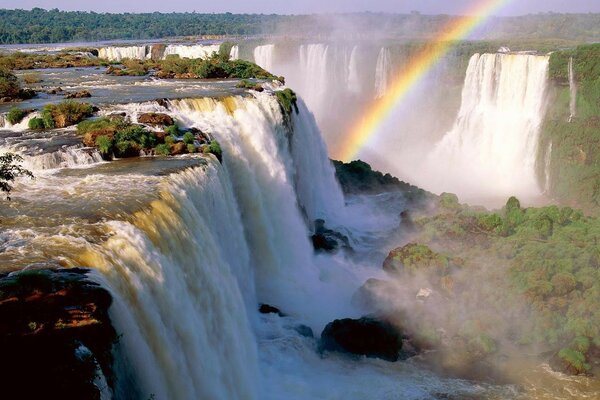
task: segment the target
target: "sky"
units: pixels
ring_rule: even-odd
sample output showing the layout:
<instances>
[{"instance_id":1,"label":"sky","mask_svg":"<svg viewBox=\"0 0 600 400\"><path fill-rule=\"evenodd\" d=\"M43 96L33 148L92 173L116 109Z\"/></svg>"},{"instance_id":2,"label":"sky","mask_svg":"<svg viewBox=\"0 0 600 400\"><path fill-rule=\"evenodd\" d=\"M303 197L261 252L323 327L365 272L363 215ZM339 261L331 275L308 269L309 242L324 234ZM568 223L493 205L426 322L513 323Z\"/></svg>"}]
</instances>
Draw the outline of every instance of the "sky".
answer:
<instances>
[{"instance_id":1,"label":"sky","mask_svg":"<svg viewBox=\"0 0 600 400\"><path fill-rule=\"evenodd\" d=\"M323 13L356 12L369 11L374 12L405 13L416 11L426 14L460 14L478 0L207 0L93 0L0 0L0 8L13 8L28 9L35 7L50 9L94 11L101 12L150 12L154 11L167 12L193 11L206 13L219 12L246 13L267 13L290 14ZM519 15L542 12L566 12L577 13L600 12L600 0L513 0L499 11L499 15Z\"/></svg>"}]
</instances>

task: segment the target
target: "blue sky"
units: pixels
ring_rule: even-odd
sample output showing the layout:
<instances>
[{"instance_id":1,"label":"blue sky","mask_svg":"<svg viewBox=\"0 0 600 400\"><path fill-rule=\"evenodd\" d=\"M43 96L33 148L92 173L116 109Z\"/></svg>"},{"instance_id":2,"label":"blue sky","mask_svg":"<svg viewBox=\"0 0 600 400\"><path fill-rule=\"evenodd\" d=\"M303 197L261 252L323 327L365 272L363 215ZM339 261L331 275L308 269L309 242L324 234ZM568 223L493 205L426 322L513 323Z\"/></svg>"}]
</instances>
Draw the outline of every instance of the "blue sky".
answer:
<instances>
[{"instance_id":1,"label":"blue sky","mask_svg":"<svg viewBox=\"0 0 600 400\"><path fill-rule=\"evenodd\" d=\"M450 14L458 14L477 1L471 0L315 0L170 0L146 0L142 1L130 0L0 0L0 8L16 8L29 9L33 7L52 8L58 8L62 10L91 10L101 12L144 12L159 11L163 12L184 11L210 12L259 13L283 13L288 14L313 13L354 12L362 11L404 13L414 10L429 14L445 13ZM550 11L557 12L600 12L600 0L514 0L500 11L501 15L517 15Z\"/></svg>"}]
</instances>

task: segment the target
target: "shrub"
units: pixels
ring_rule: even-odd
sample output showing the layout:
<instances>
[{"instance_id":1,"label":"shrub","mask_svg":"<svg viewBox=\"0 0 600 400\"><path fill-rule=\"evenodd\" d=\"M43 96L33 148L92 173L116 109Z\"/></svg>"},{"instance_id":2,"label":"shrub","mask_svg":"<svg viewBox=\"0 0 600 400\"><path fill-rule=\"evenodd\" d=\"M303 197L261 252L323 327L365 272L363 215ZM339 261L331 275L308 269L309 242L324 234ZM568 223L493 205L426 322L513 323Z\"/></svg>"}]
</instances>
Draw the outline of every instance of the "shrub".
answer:
<instances>
[{"instance_id":1,"label":"shrub","mask_svg":"<svg viewBox=\"0 0 600 400\"><path fill-rule=\"evenodd\" d=\"M169 145L169 146L174 144L176 142L176 138L174 136L170 135L166 136L165 139L164 138L165 144Z\"/></svg>"},{"instance_id":2,"label":"shrub","mask_svg":"<svg viewBox=\"0 0 600 400\"><path fill-rule=\"evenodd\" d=\"M115 145L117 156L122 157L133 157L139 155L139 150L136 142L131 140L120 140L122 141L117 141Z\"/></svg>"},{"instance_id":3,"label":"shrub","mask_svg":"<svg viewBox=\"0 0 600 400\"><path fill-rule=\"evenodd\" d=\"M190 132L186 132L183 136L183 142L187 144L193 144L195 139L193 134Z\"/></svg>"},{"instance_id":4,"label":"shrub","mask_svg":"<svg viewBox=\"0 0 600 400\"><path fill-rule=\"evenodd\" d=\"M112 129L117 130L125 128L127 125L123 118L115 118L111 119L104 117L96 119L90 119L82 121L77 125L77 130L79 134L85 134L89 132L108 129Z\"/></svg>"},{"instance_id":5,"label":"shrub","mask_svg":"<svg viewBox=\"0 0 600 400\"><path fill-rule=\"evenodd\" d=\"M297 96L295 92L288 88L285 89L275 92L280 105L283 111L289 116L292 112L292 108L298 114L297 100Z\"/></svg>"},{"instance_id":6,"label":"shrub","mask_svg":"<svg viewBox=\"0 0 600 400\"><path fill-rule=\"evenodd\" d=\"M36 130L41 130L45 128L44 120L41 118L36 117L29 120L28 125L29 129Z\"/></svg>"},{"instance_id":7,"label":"shrub","mask_svg":"<svg viewBox=\"0 0 600 400\"><path fill-rule=\"evenodd\" d=\"M40 73L32 72L34 73L28 73L23 75L23 81L28 84L32 84L41 82L42 81Z\"/></svg>"},{"instance_id":8,"label":"shrub","mask_svg":"<svg viewBox=\"0 0 600 400\"><path fill-rule=\"evenodd\" d=\"M179 129L177 125L173 125L166 127L165 132L169 135L176 136L174 137L179 136Z\"/></svg>"},{"instance_id":9,"label":"shrub","mask_svg":"<svg viewBox=\"0 0 600 400\"><path fill-rule=\"evenodd\" d=\"M154 150L157 155L165 155L165 156L170 154L170 146L167 144L158 144L154 149Z\"/></svg>"},{"instance_id":10,"label":"shrub","mask_svg":"<svg viewBox=\"0 0 600 400\"><path fill-rule=\"evenodd\" d=\"M51 129L55 127L55 122L51 112L47 110L43 110L42 113L41 118L43 122L44 127L47 129Z\"/></svg>"},{"instance_id":11,"label":"shrub","mask_svg":"<svg viewBox=\"0 0 600 400\"><path fill-rule=\"evenodd\" d=\"M19 98L20 88L17 77L8 69L0 68L0 97Z\"/></svg>"},{"instance_id":12,"label":"shrub","mask_svg":"<svg viewBox=\"0 0 600 400\"><path fill-rule=\"evenodd\" d=\"M220 162L221 160L222 162L222 151L219 143L215 140L213 140L208 147L210 153L214 154Z\"/></svg>"},{"instance_id":13,"label":"shrub","mask_svg":"<svg viewBox=\"0 0 600 400\"><path fill-rule=\"evenodd\" d=\"M194 144L188 144L187 147L188 153L194 153L196 152L196 148Z\"/></svg>"},{"instance_id":14,"label":"shrub","mask_svg":"<svg viewBox=\"0 0 600 400\"><path fill-rule=\"evenodd\" d=\"M62 128L75 124L90 116L93 112L93 107L87 103L81 103L69 100L56 104L50 104L45 106L43 112L43 118L47 128L55 127ZM50 123L50 117L54 121ZM50 126L52 124L55 126Z\"/></svg>"},{"instance_id":15,"label":"shrub","mask_svg":"<svg viewBox=\"0 0 600 400\"><path fill-rule=\"evenodd\" d=\"M22 121L23 119L27 114L24 110L14 107L15 108L11 108L6 117L7 121L12 125L16 124Z\"/></svg>"},{"instance_id":16,"label":"shrub","mask_svg":"<svg viewBox=\"0 0 600 400\"><path fill-rule=\"evenodd\" d=\"M103 156L108 156L111 152L112 154L113 143L112 139L105 135L101 135L96 138L96 145Z\"/></svg>"}]
</instances>

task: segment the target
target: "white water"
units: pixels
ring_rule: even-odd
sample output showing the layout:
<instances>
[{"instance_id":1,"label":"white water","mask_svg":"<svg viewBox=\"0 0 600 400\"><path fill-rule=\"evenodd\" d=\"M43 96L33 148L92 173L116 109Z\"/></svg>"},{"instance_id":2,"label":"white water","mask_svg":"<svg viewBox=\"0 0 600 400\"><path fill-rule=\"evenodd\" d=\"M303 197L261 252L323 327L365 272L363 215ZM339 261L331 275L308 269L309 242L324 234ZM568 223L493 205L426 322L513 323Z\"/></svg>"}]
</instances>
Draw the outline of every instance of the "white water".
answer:
<instances>
[{"instance_id":1,"label":"white water","mask_svg":"<svg viewBox=\"0 0 600 400\"><path fill-rule=\"evenodd\" d=\"M354 46L351 52L349 60L348 69L347 87L350 92L357 94L361 93L361 80L359 75L358 56L359 48L358 46Z\"/></svg>"},{"instance_id":2,"label":"white water","mask_svg":"<svg viewBox=\"0 0 600 400\"><path fill-rule=\"evenodd\" d=\"M254 50L253 54L255 63L266 70L272 72L273 70L273 57L275 46L271 44L267 45L257 46Z\"/></svg>"},{"instance_id":3,"label":"white water","mask_svg":"<svg viewBox=\"0 0 600 400\"><path fill-rule=\"evenodd\" d=\"M391 78L391 69L392 71L390 50L386 48L381 48L377 60L375 76L375 87L376 99L384 96L387 91L390 78Z\"/></svg>"},{"instance_id":4,"label":"white water","mask_svg":"<svg viewBox=\"0 0 600 400\"><path fill-rule=\"evenodd\" d=\"M440 141L428 157L428 178L432 180L429 185L439 192L448 191L467 197L476 196L504 197L514 195L530 198L540 195L540 187L536 181L535 166L540 125L544 115L548 64L549 57L543 56L500 54L476 54L470 60L462 93L461 107L453 128Z\"/></svg>"},{"instance_id":5,"label":"white water","mask_svg":"<svg viewBox=\"0 0 600 400\"><path fill-rule=\"evenodd\" d=\"M149 53L148 50L148 46L134 46L120 47L113 46L109 47L103 47L98 50L98 57L104 59L111 61L120 61L124 59L137 59L142 60L148 58Z\"/></svg>"},{"instance_id":6,"label":"white water","mask_svg":"<svg viewBox=\"0 0 600 400\"><path fill-rule=\"evenodd\" d=\"M214 53L218 53L220 45L167 45L164 52L163 58L165 58L169 55L178 55L182 58L197 59L205 59L209 57Z\"/></svg>"},{"instance_id":7,"label":"white water","mask_svg":"<svg viewBox=\"0 0 600 400\"><path fill-rule=\"evenodd\" d=\"M544 184L544 193L551 194L551 167L552 151L553 145L552 147L552 142L550 142L546 151L544 158L544 175L545 179Z\"/></svg>"},{"instance_id":8,"label":"white water","mask_svg":"<svg viewBox=\"0 0 600 400\"><path fill-rule=\"evenodd\" d=\"M230 54L230 58L231 60L235 60L239 59L239 46L237 45L235 45L231 47Z\"/></svg>"},{"instance_id":9,"label":"white water","mask_svg":"<svg viewBox=\"0 0 600 400\"><path fill-rule=\"evenodd\" d=\"M568 68L570 95L570 110L569 123L576 117L577 93L577 86L575 80L575 76L573 66L573 59L572 56L569 60Z\"/></svg>"},{"instance_id":10,"label":"white water","mask_svg":"<svg viewBox=\"0 0 600 400\"><path fill-rule=\"evenodd\" d=\"M118 381L117 389L122 398L129 398L134 387L140 392L140 399L153 395L158 399L255 399L257 391L257 363L256 346L250 326L248 306L255 304L249 255L240 218L229 182L221 169L214 162L203 168L189 169L171 176L163 188L160 200L153 202L149 209L136 215L133 222L109 222L112 235L102 246L94 246L83 260L88 265L98 267L116 299L110 312L116 328L122 335L121 348L132 368L135 383Z\"/></svg>"}]
</instances>

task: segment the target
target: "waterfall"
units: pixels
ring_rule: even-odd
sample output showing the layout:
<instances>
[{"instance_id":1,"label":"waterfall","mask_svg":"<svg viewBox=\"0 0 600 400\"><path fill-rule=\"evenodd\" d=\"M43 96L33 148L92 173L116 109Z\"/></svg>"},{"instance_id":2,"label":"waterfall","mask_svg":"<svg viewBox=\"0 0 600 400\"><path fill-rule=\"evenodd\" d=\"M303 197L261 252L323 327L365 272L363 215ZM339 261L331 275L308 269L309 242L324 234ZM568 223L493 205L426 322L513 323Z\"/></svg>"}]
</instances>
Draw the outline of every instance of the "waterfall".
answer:
<instances>
[{"instance_id":1,"label":"waterfall","mask_svg":"<svg viewBox=\"0 0 600 400\"><path fill-rule=\"evenodd\" d=\"M347 87L349 92L357 94L361 92L361 81L359 76L358 67L358 56L357 54L358 50L358 46L354 46L351 52L348 65L348 70Z\"/></svg>"},{"instance_id":2,"label":"waterfall","mask_svg":"<svg viewBox=\"0 0 600 400\"><path fill-rule=\"evenodd\" d=\"M310 44L299 46L299 63L301 82L297 82L299 90L303 97L310 106L312 110L322 110L323 106L325 102L328 89L328 81L331 77L329 72L328 57L329 46L322 44Z\"/></svg>"},{"instance_id":3,"label":"waterfall","mask_svg":"<svg viewBox=\"0 0 600 400\"><path fill-rule=\"evenodd\" d=\"M237 45L235 45L231 47L230 54L230 58L231 60L235 60L239 59L239 46Z\"/></svg>"},{"instance_id":4,"label":"waterfall","mask_svg":"<svg viewBox=\"0 0 600 400\"><path fill-rule=\"evenodd\" d=\"M163 58L165 58L169 55L177 55L182 58L197 59L205 59L209 57L214 53L218 53L220 45L167 45L165 49Z\"/></svg>"},{"instance_id":5,"label":"waterfall","mask_svg":"<svg viewBox=\"0 0 600 400\"><path fill-rule=\"evenodd\" d=\"M137 59L142 60L148 58L148 46L134 46L120 47L112 46L110 47L103 47L98 50L98 57L106 60L119 62L124 59Z\"/></svg>"},{"instance_id":6,"label":"waterfall","mask_svg":"<svg viewBox=\"0 0 600 400\"><path fill-rule=\"evenodd\" d=\"M577 86L575 80L573 65L573 59L574 58L570 57L568 67L569 82L570 94L570 101L569 105L570 111L569 122L571 122L576 115L577 91Z\"/></svg>"},{"instance_id":7,"label":"waterfall","mask_svg":"<svg viewBox=\"0 0 600 400\"><path fill-rule=\"evenodd\" d=\"M272 71L273 65L273 58L275 46L272 44L267 45L257 46L254 50L254 62L261 67L268 71Z\"/></svg>"},{"instance_id":8,"label":"waterfall","mask_svg":"<svg viewBox=\"0 0 600 400\"><path fill-rule=\"evenodd\" d=\"M386 48L381 48L377 59L375 75L375 94L376 98L383 97L387 91L388 85L388 81L391 75L391 59L390 50Z\"/></svg>"},{"instance_id":9,"label":"waterfall","mask_svg":"<svg viewBox=\"0 0 600 400\"><path fill-rule=\"evenodd\" d=\"M163 185L159 199L151 203L150 207L135 214L130 222L108 222L109 238L100 245L90 245L78 262L98 269L114 297L111 318L117 330L121 333L120 346L135 375L134 382L117 382L117 390L123 398L131 398L133 390L140 392L140 398L175 399L255 399L257 391L257 363L256 346L248 316L255 305L252 272L250 268L250 259L239 214L229 181L214 160L203 167L191 168L168 177Z\"/></svg>"},{"instance_id":10,"label":"waterfall","mask_svg":"<svg viewBox=\"0 0 600 400\"><path fill-rule=\"evenodd\" d=\"M543 56L504 54L476 54L470 59L463 88L461 107L454 126L435 147L428 159L429 169L435 172L435 187L440 191L452 191L467 196L479 193L494 196L506 196L510 195L535 196L539 195L539 187L536 181L535 167L539 130L545 109L544 101L546 89L549 57Z\"/></svg>"}]
</instances>

